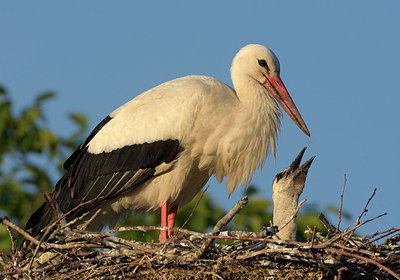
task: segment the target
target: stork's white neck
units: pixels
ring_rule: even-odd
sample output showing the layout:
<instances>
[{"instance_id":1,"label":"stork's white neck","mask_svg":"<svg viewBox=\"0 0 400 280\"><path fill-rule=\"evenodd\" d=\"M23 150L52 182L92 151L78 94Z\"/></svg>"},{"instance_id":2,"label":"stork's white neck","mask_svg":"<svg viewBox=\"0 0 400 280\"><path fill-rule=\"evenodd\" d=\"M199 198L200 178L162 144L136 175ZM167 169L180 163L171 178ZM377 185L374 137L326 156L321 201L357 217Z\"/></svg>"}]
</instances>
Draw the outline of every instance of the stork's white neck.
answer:
<instances>
[{"instance_id":1,"label":"stork's white neck","mask_svg":"<svg viewBox=\"0 0 400 280\"><path fill-rule=\"evenodd\" d=\"M238 184L245 186L250 182L258 165L262 167L270 149L275 156L275 145L277 136L280 126L279 118L282 114L274 99L264 87L251 77L238 75L238 77L232 77L239 101L236 113L231 121L235 124L225 130L226 134L224 137L227 140L218 149L216 169L216 176L218 180L222 180L223 176L227 174L227 187L229 195L232 193Z\"/></svg>"}]
</instances>

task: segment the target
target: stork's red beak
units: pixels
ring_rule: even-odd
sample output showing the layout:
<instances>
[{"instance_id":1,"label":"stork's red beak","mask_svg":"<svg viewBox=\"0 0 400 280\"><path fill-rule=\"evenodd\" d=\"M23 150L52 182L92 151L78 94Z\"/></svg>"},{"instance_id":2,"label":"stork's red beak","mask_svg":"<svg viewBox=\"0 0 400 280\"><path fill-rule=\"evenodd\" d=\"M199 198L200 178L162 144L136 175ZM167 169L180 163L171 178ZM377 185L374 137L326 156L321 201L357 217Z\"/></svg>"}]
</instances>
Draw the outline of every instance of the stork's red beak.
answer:
<instances>
[{"instance_id":1,"label":"stork's red beak","mask_svg":"<svg viewBox=\"0 0 400 280\"><path fill-rule=\"evenodd\" d=\"M308 136L310 136L310 133L306 125L294 103L285 86L279 76L279 75L273 77L267 76L265 77L269 80L263 85L273 96L290 117L304 133Z\"/></svg>"}]
</instances>

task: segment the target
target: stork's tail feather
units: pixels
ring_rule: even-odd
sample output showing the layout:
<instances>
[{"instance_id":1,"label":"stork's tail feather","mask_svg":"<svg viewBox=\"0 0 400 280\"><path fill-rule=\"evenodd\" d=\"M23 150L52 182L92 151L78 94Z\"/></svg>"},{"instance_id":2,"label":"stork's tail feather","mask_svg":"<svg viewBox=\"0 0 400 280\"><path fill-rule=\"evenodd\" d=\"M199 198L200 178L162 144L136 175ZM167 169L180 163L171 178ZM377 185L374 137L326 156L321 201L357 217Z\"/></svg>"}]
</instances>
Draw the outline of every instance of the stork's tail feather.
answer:
<instances>
[{"instance_id":1,"label":"stork's tail feather","mask_svg":"<svg viewBox=\"0 0 400 280\"><path fill-rule=\"evenodd\" d=\"M45 202L40 208L33 213L26 224L25 228L31 232L32 236L36 237L44 235L43 234L42 229L51 224L51 223L54 219L54 215L48 203Z\"/></svg>"}]
</instances>

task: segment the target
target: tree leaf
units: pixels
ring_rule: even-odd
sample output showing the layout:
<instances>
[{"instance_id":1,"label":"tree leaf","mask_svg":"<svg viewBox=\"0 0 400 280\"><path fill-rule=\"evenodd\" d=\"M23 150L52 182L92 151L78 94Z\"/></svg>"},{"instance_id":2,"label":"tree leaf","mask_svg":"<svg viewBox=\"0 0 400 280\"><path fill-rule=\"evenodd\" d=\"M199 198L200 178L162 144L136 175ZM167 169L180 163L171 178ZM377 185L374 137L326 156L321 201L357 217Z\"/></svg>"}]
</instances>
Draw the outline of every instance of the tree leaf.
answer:
<instances>
[{"instance_id":1,"label":"tree leaf","mask_svg":"<svg viewBox=\"0 0 400 280\"><path fill-rule=\"evenodd\" d=\"M37 97L36 98L36 104L39 104L46 100L50 99L55 97L55 93L53 92L48 92L46 93L41 94Z\"/></svg>"},{"instance_id":2,"label":"tree leaf","mask_svg":"<svg viewBox=\"0 0 400 280\"><path fill-rule=\"evenodd\" d=\"M86 130L88 123L86 116L82 114L78 113L71 113L69 116L71 120L72 120L81 127L79 128L82 129Z\"/></svg>"}]
</instances>

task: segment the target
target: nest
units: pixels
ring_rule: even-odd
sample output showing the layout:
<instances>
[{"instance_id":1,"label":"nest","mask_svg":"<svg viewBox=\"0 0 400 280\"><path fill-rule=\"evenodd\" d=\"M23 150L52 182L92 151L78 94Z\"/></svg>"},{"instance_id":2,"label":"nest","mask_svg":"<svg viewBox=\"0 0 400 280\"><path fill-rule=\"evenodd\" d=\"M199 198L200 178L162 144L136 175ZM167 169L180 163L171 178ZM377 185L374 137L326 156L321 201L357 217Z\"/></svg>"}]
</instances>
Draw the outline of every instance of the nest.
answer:
<instances>
[{"instance_id":1,"label":"nest","mask_svg":"<svg viewBox=\"0 0 400 280\"><path fill-rule=\"evenodd\" d=\"M328 234L324 235L309 227L309 232L312 236L308 242L285 241L272 238L276 232L276 227L265 228L260 232L235 231L223 232L220 231L247 202L246 196L224 217L220 220L210 234L200 233L178 228L169 228L177 232L174 237L163 243L145 243L116 237L114 233L124 231L139 230L144 231L169 229L167 228L145 226L139 227L122 227L101 233L92 233L74 230L61 223L62 217L57 220L58 228L50 230L56 223L49 227L41 240L36 239L4 217L0 219L1 223L6 226L10 234L12 246L9 254L2 254L0 261L3 268L0 274L4 279L400 279L400 228L393 228L364 237L356 237L353 232L361 226L381 216L360 223L360 218L364 213L370 200L354 226L342 232L338 230L340 223L340 214L337 228L331 225L321 213L320 219L328 230ZM14 235L15 230L25 238L23 246L19 250ZM45 238L46 234L51 232L50 238ZM215 240L224 240L221 244Z\"/></svg>"}]
</instances>

